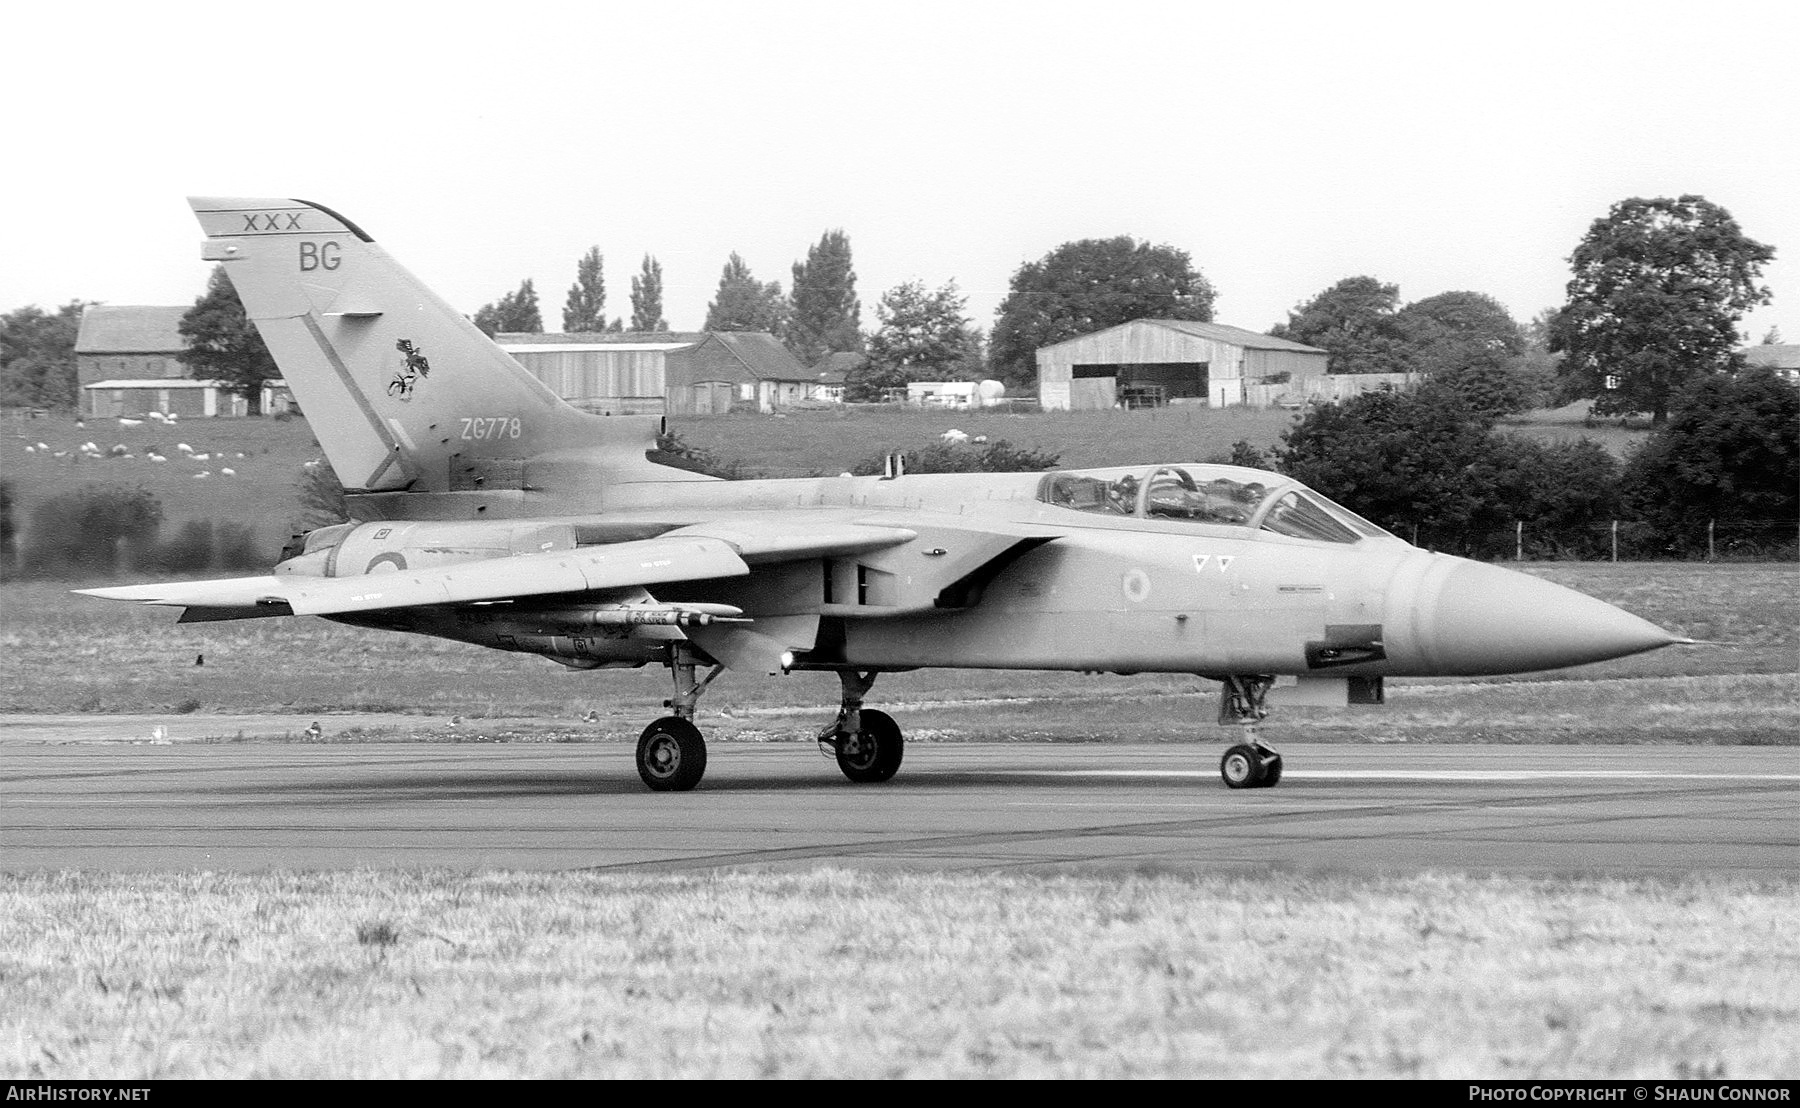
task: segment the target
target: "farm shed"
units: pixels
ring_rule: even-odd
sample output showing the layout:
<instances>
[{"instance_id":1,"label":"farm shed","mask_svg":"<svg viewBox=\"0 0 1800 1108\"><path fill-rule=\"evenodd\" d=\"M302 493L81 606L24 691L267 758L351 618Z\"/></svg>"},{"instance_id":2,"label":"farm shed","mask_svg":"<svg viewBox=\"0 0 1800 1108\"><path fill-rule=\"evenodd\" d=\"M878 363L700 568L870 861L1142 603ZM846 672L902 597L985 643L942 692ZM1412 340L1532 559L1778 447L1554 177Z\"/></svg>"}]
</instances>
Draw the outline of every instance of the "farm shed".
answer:
<instances>
[{"instance_id":1,"label":"farm shed","mask_svg":"<svg viewBox=\"0 0 1800 1108\"><path fill-rule=\"evenodd\" d=\"M178 357L188 347L178 328L187 306L94 306L85 309L74 345L84 413L100 417L138 416L152 411L183 416L247 415L247 403L215 380L193 380ZM264 383L261 410L269 414L293 404L285 382L277 379Z\"/></svg>"},{"instance_id":2,"label":"farm shed","mask_svg":"<svg viewBox=\"0 0 1800 1108\"><path fill-rule=\"evenodd\" d=\"M1779 377L1791 384L1800 384L1800 344L1765 344L1742 348L1739 352L1750 366L1768 367Z\"/></svg>"},{"instance_id":3,"label":"farm shed","mask_svg":"<svg viewBox=\"0 0 1800 1108\"><path fill-rule=\"evenodd\" d=\"M817 374L804 368L773 335L762 332L619 332L598 334L500 334L496 342L562 398L583 409L597 412L696 415L723 413L738 405L751 406L762 412L821 397L823 388Z\"/></svg>"},{"instance_id":4,"label":"farm shed","mask_svg":"<svg viewBox=\"0 0 1800 1108\"><path fill-rule=\"evenodd\" d=\"M1251 403L1269 404L1285 393L1307 394L1306 381L1325 377L1328 357L1325 351L1237 327L1189 321L1141 319L1038 349L1039 403L1045 409L1137 408L1186 403L1219 407Z\"/></svg>"}]
</instances>

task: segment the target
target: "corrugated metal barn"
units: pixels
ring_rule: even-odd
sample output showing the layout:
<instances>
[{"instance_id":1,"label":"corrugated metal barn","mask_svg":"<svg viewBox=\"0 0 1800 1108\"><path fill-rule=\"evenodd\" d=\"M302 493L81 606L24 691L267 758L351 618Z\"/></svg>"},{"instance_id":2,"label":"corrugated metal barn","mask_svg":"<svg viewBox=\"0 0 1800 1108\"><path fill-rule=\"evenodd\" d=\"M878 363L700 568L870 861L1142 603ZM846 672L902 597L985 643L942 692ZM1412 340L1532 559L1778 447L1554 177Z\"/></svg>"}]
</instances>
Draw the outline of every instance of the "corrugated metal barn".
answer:
<instances>
[{"instance_id":1,"label":"corrugated metal barn","mask_svg":"<svg viewBox=\"0 0 1800 1108\"><path fill-rule=\"evenodd\" d=\"M817 375L805 369L773 335L761 332L621 333L592 334L500 334L495 341L562 398L586 410L619 414L720 415L739 405L766 412L791 403L817 398L821 392Z\"/></svg>"},{"instance_id":2,"label":"corrugated metal barn","mask_svg":"<svg viewBox=\"0 0 1800 1108\"><path fill-rule=\"evenodd\" d=\"M1307 380L1326 376L1328 356L1325 351L1240 328L1192 321L1142 319L1041 348L1037 352L1040 405L1046 409L1140 408L1187 403L1219 407L1249 403L1270 403L1279 393L1307 394Z\"/></svg>"}]
</instances>

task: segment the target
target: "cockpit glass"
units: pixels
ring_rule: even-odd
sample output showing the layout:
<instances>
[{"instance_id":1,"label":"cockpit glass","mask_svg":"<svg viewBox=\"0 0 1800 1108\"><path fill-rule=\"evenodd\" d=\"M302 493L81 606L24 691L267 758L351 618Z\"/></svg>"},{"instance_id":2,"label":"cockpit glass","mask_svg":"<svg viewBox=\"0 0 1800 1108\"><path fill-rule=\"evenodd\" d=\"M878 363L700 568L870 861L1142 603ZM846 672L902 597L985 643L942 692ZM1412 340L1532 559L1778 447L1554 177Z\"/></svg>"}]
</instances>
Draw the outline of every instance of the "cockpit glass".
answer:
<instances>
[{"instance_id":1,"label":"cockpit glass","mask_svg":"<svg viewBox=\"0 0 1800 1108\"><path fill-rule=\"evenodd\" d=\"M1361 536L1342 523L1312 498L1298 491L1290 491L1281 495L1262 521L1262 529L1297 538L1340 543L1355 543Z\"/></svg>"},{"instance_id":2,"label":"cockpit glass","mask_svg":"<svg viewBox=\"0 0 1800 1108\"><path fill-rule=\"evenodd\" d=\"M1268 492L1263 484L1224 477L1213 477L1181 467L1162 467L1145 473L1055 473L1046 478L1040 496L1047 503L1084 512L1240 526L1248 526Z\"/></svg>"},{"instance_id":3,"label":"cockpit glass","mask_svg":"<svg viewBox=\"0 0 1800 1108\"><path fill-rule=\"evenodd\" d=\"M1272 533L1312 541L1353 544L1364 538L1391 538L1388 532L1311 491L1280 478L1274 492L1249 470L1210 466L1165 466L1147 470L1101 470L1051 473L1041 482L1039 496L1046 504L1094 514L1241 527L1255 526Z\"/></svg>"},{"instance_id":4,"label":"cockpit glass","mask_svg":"<svg viewBox=\"0 0 1800 1108\"><path fill-rule=\"evenodd\" d=\"M1054 473L1047 479L1039 498L1050 504L1085 512L1130 516L1136 513L1138 478L1134 475L1125 475L1111 479L1074 473Z\"/></svg>"},{"instance_id":5,"label":"cockpit glass","mask_svg":"<svg viewBox=\"0 0 1800 1108\"><path fill-rule=\"evenodd\" d=\"M1230 525L1247 525L1267 493L1261 483L1246 483L1222 477L1203 481L1182 468L1166 467L1151 474L1145 498L1145 516L1150 517Z\"/></svg>"}]
</instances>

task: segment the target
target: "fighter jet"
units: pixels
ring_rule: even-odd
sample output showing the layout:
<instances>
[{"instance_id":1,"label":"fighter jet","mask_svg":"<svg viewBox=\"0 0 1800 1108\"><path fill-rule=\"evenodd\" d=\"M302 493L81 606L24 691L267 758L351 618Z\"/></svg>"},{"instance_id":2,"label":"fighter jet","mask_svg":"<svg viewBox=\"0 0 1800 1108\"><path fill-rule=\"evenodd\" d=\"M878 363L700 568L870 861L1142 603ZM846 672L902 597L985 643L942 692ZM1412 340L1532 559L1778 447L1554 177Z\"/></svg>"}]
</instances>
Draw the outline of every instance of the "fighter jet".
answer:
<instances>
[{"instance_id":1,"label":"fighter jet","mask_svg":"<svg viewBox=\"0 0 1800 1108\"><path fill-rule=\"evenodd\" d=\"M694 719L699 698L724 668L759 674L830 672L840 678L840 707L817 738L852 783L886 782L903 763L904 733L887 713L863 705L880 674L930 667L1186 673L1221 683L1219 723L1242 728L1219 763L1224 784L1235 789L1274 786L1283 761L1254 731L1273 703L1380 703L1385 677L1514 674L1618 658L1684 640L1615 606L1527 575L1417 548L1278 472L1188 463L1014 474L906 475L898 463L883 477L723 481L671 466L657 452L660 417L601 416L572 408L385 253L365 230L323 205L291 199L191 199L206 236L202 256L222 264L345 487L352 521L297 536L269 576L82 590L96 597L184 608L181 622L301 615L538 655L577 670L664 665L673 679L667 714L647 725L636 747L637 771L652 791L689 791L703 779L708 749Z\"/></svg>"}]
</instances>

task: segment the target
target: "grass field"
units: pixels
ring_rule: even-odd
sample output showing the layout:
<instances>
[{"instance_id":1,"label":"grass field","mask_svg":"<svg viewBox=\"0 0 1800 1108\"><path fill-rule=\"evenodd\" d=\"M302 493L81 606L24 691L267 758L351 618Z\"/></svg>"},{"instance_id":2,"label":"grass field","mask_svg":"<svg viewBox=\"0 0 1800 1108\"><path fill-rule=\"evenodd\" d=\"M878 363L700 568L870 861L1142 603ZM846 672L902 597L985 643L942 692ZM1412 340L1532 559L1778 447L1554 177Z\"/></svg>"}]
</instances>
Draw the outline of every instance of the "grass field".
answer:
<instances>
[{"instance_id":1,"label":"grass field","mask_svg":"<svg viewBox=\"0 0 1800 1108\"><path fill-rule=\"evenodd\" d=\"M1800 967L1789 932L1800 901L1795 882L1570 880L1449 876L1354 880L1327 876L1059 878L956 874L880 875L824 870L795 875L632 876L403 873L0 877L0 1073L9 1078L1058 1077L1790 1078L1800 1067Z\"/></svg>"}]
</instances>

